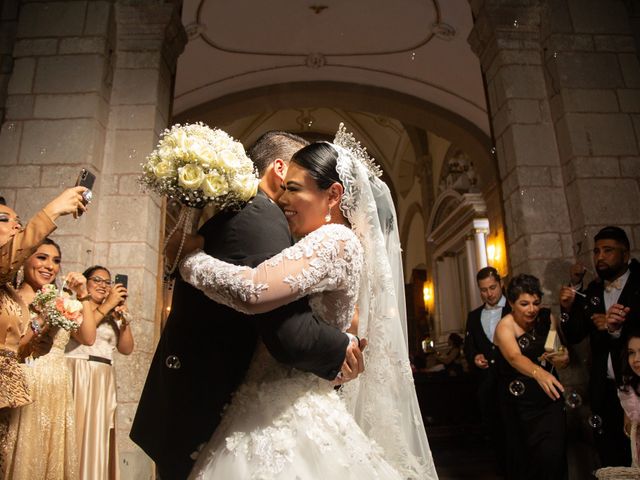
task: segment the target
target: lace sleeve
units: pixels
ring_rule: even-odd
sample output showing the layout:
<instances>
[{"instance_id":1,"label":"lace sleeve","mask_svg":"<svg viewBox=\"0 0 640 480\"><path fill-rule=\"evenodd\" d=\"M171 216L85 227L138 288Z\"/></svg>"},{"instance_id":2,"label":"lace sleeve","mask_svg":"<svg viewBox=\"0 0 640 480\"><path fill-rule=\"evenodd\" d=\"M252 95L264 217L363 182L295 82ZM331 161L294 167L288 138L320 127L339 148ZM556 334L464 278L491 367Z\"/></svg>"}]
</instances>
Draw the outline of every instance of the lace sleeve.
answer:
<instances>
[{"instance_id":1,"label":"lace sleeve","mask_svg":"<svg viewBox=\"0 0 640 480\"><path fill-rule=\"evenodd\" d=\"M296 244L254 268L229 264L214 258L201 251L197 251L186 257L181 264L180 273L185 281L204 292L211 299L244 313L255 314L269 311L307 295L323 291L343 288L345 281L349 275L359 274L359 267L362 262L362 250L359 242L351 230L344 226L332 224L321 227L307 236Z\"/></svg>"}]
</instances>

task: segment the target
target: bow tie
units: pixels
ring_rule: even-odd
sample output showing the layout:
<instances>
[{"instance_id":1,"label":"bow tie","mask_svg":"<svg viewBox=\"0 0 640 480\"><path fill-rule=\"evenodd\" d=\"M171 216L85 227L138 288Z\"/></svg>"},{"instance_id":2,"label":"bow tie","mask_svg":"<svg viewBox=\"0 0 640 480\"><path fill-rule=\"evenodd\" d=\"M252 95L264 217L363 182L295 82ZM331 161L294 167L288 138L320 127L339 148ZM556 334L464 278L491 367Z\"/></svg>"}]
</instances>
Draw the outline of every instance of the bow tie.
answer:
<instances>
[{"instance_id":1,"label":"bow tie","mask_svg":"<svg viewBox=\"0 0 640 480\"><path fill-rule=\"evenodd\" d=\"M484 309L487 310L496 310L500 309L500 311L503 307L499 305L494 306L490 306L485 304Z\"/></svg>"},{"instance_id":2,"label":"bow tie","mask_svg":"<svg viewBox=\"0 0 640 480\"><path fill-rule=\"evenodd\" d=\"M608 292L612 291L614 289L621 290L623 287L621 278L618 278L613 281L609 282L610 281L605 281L605 291Z\"/></svg>"}]
</instances>

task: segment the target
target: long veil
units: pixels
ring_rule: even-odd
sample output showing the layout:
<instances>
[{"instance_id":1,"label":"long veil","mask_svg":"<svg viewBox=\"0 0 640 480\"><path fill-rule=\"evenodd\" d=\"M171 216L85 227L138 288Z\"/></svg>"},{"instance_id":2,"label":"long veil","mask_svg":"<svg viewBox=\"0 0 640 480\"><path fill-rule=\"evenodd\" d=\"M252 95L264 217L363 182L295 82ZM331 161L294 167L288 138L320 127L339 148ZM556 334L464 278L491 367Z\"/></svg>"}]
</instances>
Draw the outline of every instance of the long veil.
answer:
<instances>
[{"instance_id":1,"label":"long veil","mask_svg":"<svg viewBox=\"0 0 640 480\"><path fill-rule=\"evenodd\" d=\"M371 160L363 147L340 125L333 145L338 152L337 170L345 190L340 206L363 246L365 260L358 303L359 319L358 335L370 341L366 351L366 370L359 378L344 385L341 392L349 410L365 433L383 448L387 460L408 480L438 479L436 473L419 407L408 357L405 302L401 252L395 208L387 185L379 178L380 170Z\"/></svg>"}]
</instances>

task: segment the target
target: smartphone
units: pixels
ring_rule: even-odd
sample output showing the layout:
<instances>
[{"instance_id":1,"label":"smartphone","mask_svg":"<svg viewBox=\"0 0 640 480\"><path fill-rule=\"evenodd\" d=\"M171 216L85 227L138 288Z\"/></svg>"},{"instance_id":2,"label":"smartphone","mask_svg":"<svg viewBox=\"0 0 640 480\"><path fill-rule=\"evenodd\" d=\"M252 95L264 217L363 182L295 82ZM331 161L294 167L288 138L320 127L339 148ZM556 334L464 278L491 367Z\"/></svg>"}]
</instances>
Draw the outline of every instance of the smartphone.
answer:
<instances>
[{"instance_id":1,"label":"smartphone","mask_svg":"<svg viewBox=\"0 0 640 480\"><path fill-rule=\"evenodd\" d=\"M120 284L122 285L126 288L128 288L128 275L122 274L115 274L114 284Z\"/></svg>"},{"instance_id":2,"label":"smartphone","mask_svg":"<svg viewBox=\"0 0 640 480\"><path fill-rule=\"evenodd\" d=\"M82 195L84 205L88 204L92 197L92 191L95 181L96 177L93 173L86 169L82 168L79 174L75 185L85 187L88 189ZM78 217L83 213L78 210Z\"/></svg>"},{"instance_id":3,"label":"smartphone","mask_svg":"<svg viewBox=\"0 0 640 480\"><path fill-rule=\"evenodd\" d=\"M82 168L79 174L76 182L76 186L82 186L87 188L88 190L92 189L95 182L96 177L93 173L86 169Z\"/></svg>"}]
</instances>

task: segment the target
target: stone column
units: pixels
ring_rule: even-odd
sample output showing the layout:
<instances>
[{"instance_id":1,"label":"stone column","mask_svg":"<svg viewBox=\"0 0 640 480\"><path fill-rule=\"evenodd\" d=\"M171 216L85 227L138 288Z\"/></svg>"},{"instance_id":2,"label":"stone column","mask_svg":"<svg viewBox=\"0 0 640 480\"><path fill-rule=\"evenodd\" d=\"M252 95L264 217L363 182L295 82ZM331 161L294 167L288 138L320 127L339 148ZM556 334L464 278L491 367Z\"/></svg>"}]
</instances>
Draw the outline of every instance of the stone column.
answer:
<instances>
[{"instance_id":1,"label":"stone column","mask_svg":"<svg viewBox=\"0 0 640 480\"><path fill-rule=\"evenodd\" d=\"M592 237L602 226L614 224L624 227L628 233L636 254L640 251L640 208L635 208L640 202L640 71L638 44L635 40L631 18L623 0L603 2L596 0L547 0L542 11L542 50L552 116L558 142L560 159L571 221L572 243L584 242L580 254L587 265L591 264Z\"/></svg>"},{"instance_id":2,"label":"stone column","mask_svg":"<svg viewBox=\"0 0 640 480\"><path fill-rule=\"evenodd\" d=\"M109 2L62 2L23 2L20 7L13 53L13 68L7 89L6 114L0 135L0 189L22 217L27 219L65 187L73 185L81 167L87 167L98 174L102 171L105 135L108 119L108 105L111 92L111 61L114 41ZM91 213L76 221L66 217L59 220L55 237L62 245L64 271L79 270L90 262L96 236L100 207L100 185L96 185Z\"/></svg>"},{"instance_id":3,"label":"stone column","mask_svg":"<svg viewBox=\"0 0 640 480\"><path fill-rule=\"evenodd\" d=\"M546 289L555 292L566 276L566 264L572 255L571 224L564 188L559 154L553 122L550 114L549 97L545 80L540 34L540 0L524 0L516 3L493 0L470 0L476 22L468 40L480 59L486 83L491 121L502 188L505 216L507 244L511 267L514 273L526 272L538 275Z\"/></svg>"},{"instance_id":4,"label":"stone column","mask_svg":"<svg viewBox=\"0 0 640 480\"><path fill-rule=\"evenodd\" d=\"M81 270L96 262L110 268L112 274L129 274L129 306L134 319L132 324L136 345L133 355L126 357L116 354L115 363L118 394L118 440L122 478L152 478L152 464L128 438L131 423L157 338L160 316L156 305L160 290L159 249L163 220L163 205L160 199L140 192L137 183L141 163L155 145L158 135L169 121L176 61L186 42L176 2L104 0L90 1L22 2L16 28L12 72L8 83L5 120L0 131L0 191L24 218L28 218L65 187L73 185L81 167L87 167L97 175L93 200L88 213L78 220L63 217L54 236L62 246L64 271Z\"/></svg>"},{"instance_id":5,"label":"stone column","mask_svg":"<svg viewBox=\"0 0 640 480\"><path fill-rule=\"evenodd\" d=\"M0 124L4 119L8 83L13 69L13 51L17 27L19 4L19 0L6 0L0 4Z\"/></svg>"},{"instance_id":6,"label":"stone column","mask_svg":"<svg viewBox=\"0 0 640 480\"><path fill-rule=\"evenodd\" d=\"M477 261L476 260L476 243L473 235L470 235L465 238L465 249L467 260L466 264L467 268L467 275L466 282L470 297L469 300L469 305L473 308L482 303L477 285L476 278L477 271L479 270Z\"/></svg>"},{"instance_id":7,"label":"stone column","mask_svg":"<svg viewBox=\"0 0 640 480\"><path fill-rule=\"evenodd\" d=\"M115 366L118 378L118 438L123 478L148 478L152 472L151 462L128 437L133 418L159 333L161 298L161 276L159 254L164 215L163 203L158 197L142 193L137 182L141 169L140 164L154 147L161 131L168 125L177 57L187 41L175 3L137 2L122 1L116 3L114 13L117 35L117 41L104 166L101 218L95 255L115 272L129 274L130 303L136 314L136 320L133 324L136 346L132 355L128 357L118 356Z\"/></svg>"}]
</instances>

